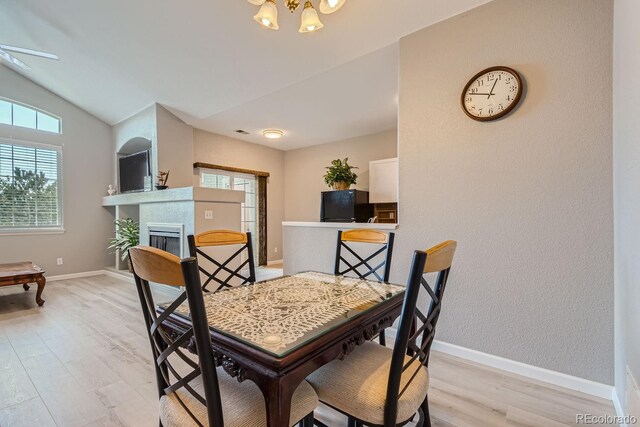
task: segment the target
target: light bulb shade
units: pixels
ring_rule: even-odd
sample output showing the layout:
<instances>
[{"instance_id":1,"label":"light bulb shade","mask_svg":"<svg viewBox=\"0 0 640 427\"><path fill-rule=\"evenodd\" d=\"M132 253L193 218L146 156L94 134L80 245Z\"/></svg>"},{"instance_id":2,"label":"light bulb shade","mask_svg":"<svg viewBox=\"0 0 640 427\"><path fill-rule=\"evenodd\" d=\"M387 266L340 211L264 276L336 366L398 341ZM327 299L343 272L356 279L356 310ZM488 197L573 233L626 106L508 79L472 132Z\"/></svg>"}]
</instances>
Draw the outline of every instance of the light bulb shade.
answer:
<instances>
[{"instance_id":1,"label":"light bulb shade","mask_svg":"<svg viewBox=\"0 0 640 427\"><path fill-rule=\"evenodd\" d=\"M302 14L301 25L299 31L301 33L311 32L316 31L320 29L324 26L320 20L318 15L316 11L313 7L310 1L305 2L305 7Z\"/></svg>"},{"instance_id":2,"label":"light bulb shade","mask_svg":"<svg viewBox=\"0 0 640 427\"><path fill-rule=\"evenodd\" d=\"M326 14L330 14L336 11L342 7L345 4L346 0L321 0L320 2L319 9L321 13Z\"/></svg>"},{"instance_id":3,"label":"light bulb shade","mask_svg":"<svg viewBox=\"0 0 640 427\"><path fill-rule=\"evenodd\" d=\"M248 2L254 5L259 6L260 6L265 3L266 0L248 0ZM334 1L336 0L332 0Z\"/></svg>"},{"instance_id":4,"label":"light bulb shade","mask_svg":"<svg viewBox=\"0 0 640 427\"><path fill-rule=\"evenodd\" d=\"M282 130L276 129L267 129L262 132L265 137L269 139L277 139L281 138L284 134Z\"/></svg>"},{"instance_id":5,"label":"light bulb shade","mask_svg":"<svg viewBox=\"0 0 640 427\"><path fill-rule=\"evenodd\" d=\"M258 13L254 16L254 20L260 24L266 27L271 29L278 30L279 28L277 20L277 8L274 0L266 0L260 9Z\"/></svg>"}]
</instances>

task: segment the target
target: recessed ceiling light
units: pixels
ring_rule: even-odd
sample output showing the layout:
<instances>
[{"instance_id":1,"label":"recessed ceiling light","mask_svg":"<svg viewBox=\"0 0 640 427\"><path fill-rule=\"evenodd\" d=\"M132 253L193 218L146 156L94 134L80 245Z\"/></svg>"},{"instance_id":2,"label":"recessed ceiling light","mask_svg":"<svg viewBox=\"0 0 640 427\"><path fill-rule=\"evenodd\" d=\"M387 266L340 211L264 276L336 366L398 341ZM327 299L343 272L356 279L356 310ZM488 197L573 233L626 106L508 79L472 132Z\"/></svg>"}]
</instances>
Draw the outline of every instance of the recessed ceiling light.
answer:
<instances>
[{"instance_id":1,"label":"recessed ceiling light","mask_svg":"<svg viewBox=\"0 0 640 427\"><path fill-rule=\"evenodd\" d=\"M274 129L267 129L262 132L265 137L269 139L277 139L281 138L284 134L282 130Z\"/></svg>"}]
</instances>

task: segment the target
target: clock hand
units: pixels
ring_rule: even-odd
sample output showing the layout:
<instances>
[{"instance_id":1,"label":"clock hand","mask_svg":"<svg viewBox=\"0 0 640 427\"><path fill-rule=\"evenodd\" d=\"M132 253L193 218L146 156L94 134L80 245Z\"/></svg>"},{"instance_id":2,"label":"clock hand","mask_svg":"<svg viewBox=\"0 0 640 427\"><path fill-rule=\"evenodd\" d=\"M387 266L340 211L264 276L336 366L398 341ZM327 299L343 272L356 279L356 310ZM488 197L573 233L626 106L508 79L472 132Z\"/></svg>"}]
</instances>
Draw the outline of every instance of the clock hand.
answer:
<instances>
[{"instance_id":1,"label":"clock hand","mask_svg":"<svg viewBox=\"0 0 640 427\"><path fill-rule=\"evenodd\" d=\"M497 78L494 82L494 83L491 89L487 99L489 99L491 95L496 95L493 93L493 89L494 89L497 82Z\"/></svg>"},{"instance_id":2,"label":"clock hand","mask_svg":"<svg viewBox=\"0 0 640 427\"><path fill-rule=\"evenodd\" d=\"M490 93L471 93L468 95L490 95Z\"/></svg>"}]
</instances>

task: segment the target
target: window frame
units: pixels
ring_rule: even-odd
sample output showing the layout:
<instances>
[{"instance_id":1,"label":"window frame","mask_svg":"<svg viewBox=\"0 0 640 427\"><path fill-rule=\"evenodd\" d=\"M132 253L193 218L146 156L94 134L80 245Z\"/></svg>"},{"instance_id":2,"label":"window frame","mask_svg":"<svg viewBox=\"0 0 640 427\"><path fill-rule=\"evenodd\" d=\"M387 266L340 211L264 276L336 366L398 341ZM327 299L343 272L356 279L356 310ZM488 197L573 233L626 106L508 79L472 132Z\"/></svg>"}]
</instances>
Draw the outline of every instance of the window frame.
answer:
<instances>
[{"instance_id":1,"label":"window frame","mask_svg":"<svg viewBox=\"0 0 640 427\"><path fill-rule=\"evenodd\" d=\"M64 227L64 194L63 190L64 182L63 178L64 174L63 165L63 145L58 145L48 144L22 140L0 137L0 143L8 145L51 150L57 152L57 185L58 215L60 219L58 226L46 226L40 227L36 226L22 227L13 227L9 228L0 226L0 237L4 236L31 235L62 234L66 231Z\"/></svg>"},{"instance_id":2,"label":"window frame","mask_svg":"<svg viewBox=\"0 0 640 427\"><path fill-rule=\"evenodd\" d=\"M11 110L11 123L0 123L0 126L7 126L22 129L26 129L32 131L43 132L47 134L59 135L63 135L63 122L61 117L44 110L22 102L0 96L0 100L8 103L12 105ZM36 114L36 127L32 127L16 125L14 124L13 105L17 105L24 108L34 111ZM58 132L51 131L42 129L38 129L38 113L40 113L55 119L58 120Z\"/></svg>"}]
</instances>

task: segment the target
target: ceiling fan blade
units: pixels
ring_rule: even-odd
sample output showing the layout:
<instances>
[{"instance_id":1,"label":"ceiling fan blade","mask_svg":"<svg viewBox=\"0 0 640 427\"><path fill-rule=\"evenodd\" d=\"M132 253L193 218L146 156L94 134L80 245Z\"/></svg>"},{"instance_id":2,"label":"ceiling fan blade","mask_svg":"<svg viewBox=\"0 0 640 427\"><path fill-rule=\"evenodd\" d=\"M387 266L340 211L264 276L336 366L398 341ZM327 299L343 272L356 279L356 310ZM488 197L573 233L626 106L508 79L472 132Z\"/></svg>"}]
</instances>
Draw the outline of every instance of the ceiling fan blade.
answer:
<instances>
[{"instance_id":1,"label":"ceiling fan blade","mask_svg":"<svg viewBox=\"0 0 640 427\"><path fill-rule=\"evenodd\" d=\"M0 47L0 59L6 61L9 65L13 65L21 68L25 70L30 70L32 69L28 65L14 57L2 49Z\"/></svg>"},{"instance_id":2,"label":"ceiling fan blade","mask_svg":"<svg viewBox=\"0 0 640 427\"><path fill-rule=\"evenodd\" d=\"M56 55L48 53L30 49L17 47L6 45L0 45L0 49L7 51L10 51L40 57L55 60L59 60L59 57Z\"/></svg>"}]
</instances>

